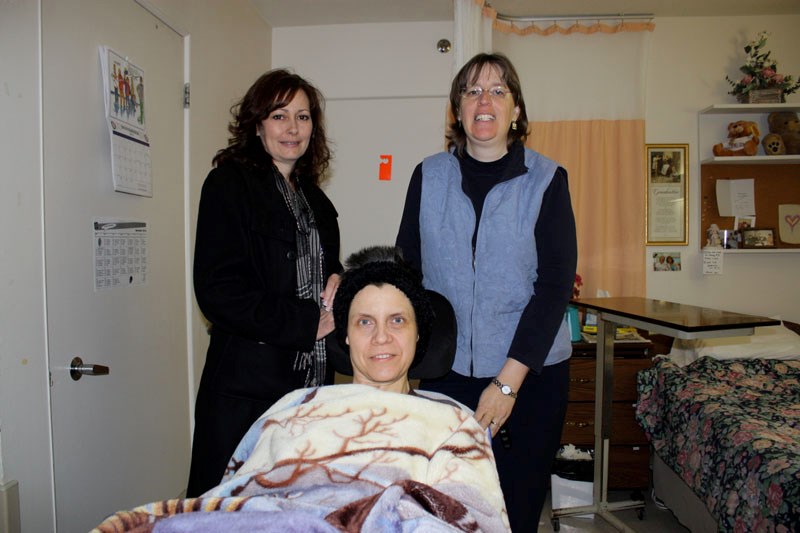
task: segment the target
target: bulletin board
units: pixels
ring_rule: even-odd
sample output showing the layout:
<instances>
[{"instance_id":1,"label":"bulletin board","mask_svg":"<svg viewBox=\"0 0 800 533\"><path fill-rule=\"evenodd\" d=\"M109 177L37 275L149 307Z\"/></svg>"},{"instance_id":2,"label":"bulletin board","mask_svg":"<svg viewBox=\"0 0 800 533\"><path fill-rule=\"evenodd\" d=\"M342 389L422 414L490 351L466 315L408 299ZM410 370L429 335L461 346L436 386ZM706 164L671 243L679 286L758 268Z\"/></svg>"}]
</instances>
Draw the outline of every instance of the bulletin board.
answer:
<instances>
[{"instance_id":1,"label":"bulletin board","mask_svg":"<svg viewBox=\"0 0 800 533\"><path fill-rule=\"evenodd\" d=\"M734 217L724 217L719 215L716 194L716 180L721 179L754 179L755 212L756 228L773 228L775 235L775 248L800 249L800 244L789 244L781 241L779 234L779 220L778 209L780 204L800 204L800 164L759 164L747 165L706 164L701 166L701 211L700 238L701 248L706 244L706 229L712 224L717 224L720 229L734 229ZM795 231L800 230L796 226Z\"/></svg>"}]
</instances>

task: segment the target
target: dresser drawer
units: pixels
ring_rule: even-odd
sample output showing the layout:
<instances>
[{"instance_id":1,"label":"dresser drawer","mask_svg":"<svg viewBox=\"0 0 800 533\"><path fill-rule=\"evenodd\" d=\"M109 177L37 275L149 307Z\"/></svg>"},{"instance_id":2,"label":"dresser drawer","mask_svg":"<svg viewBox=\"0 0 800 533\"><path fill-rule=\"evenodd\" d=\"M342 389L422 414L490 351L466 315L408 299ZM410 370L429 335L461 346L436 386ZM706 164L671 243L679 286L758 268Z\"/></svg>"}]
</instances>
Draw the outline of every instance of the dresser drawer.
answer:
<instances>
[{"instance_id":1,"label":"dresser drawer","mask_svg":"<svg viewBox=\"0 0 800 533\"><path fill-rule=\"evenodd\" d=\"M586 402L570 402L567 407L567 411L561 439L561 443L569 443L579 446L594 446L594 432L595 424L594 403ZM616 402L612 404L611 444L640 444L645 445L647 441L643 431L634 418L635 408L632 402Z\"/></svg>"},{"instance_id":2,"label":"dresser drawer","mask_svg":"<svg viewBox=\"0 0 800 533\"><path fill-rule=\"evenodd\" d=\"M615 446L611 445L609 453L608 487L612 489L645 489L650 486L650 451L648 445L634 446Z\"/></svg>"},{"instance_id":3,"label":"dresser drawer","mask_svg":"<svg viewBox=\"0 0 800 533\"><path fill-rule=\"evenodd\" d=\"M641 370L650 367L652 363L649 358L633 358L629 359L615 358L614 364L613 387L613 401L636 401L636 374ZM595 397L596 366L594 359L584 358L570 358L570 374L569 401L594 401Z\"/></svg>"}]
</instances>

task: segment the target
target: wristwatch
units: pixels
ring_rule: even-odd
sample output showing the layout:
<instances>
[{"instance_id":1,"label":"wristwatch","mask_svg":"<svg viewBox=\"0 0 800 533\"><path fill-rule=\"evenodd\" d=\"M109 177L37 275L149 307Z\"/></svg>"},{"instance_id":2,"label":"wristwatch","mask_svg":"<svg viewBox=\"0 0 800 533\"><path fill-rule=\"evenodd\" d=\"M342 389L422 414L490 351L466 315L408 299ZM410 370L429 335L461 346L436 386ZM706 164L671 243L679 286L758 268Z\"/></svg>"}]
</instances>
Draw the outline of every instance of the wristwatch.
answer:
<instances>
[{"instance_id":1,"label":"wristwatch","mask_svg":"<svg viewBox=\"0 0 800 533\"><path fill-rule=\"evenodd\" d=\"M492 383L497 386L500 390L503 395L509 396L513 398L517 398L517 393L513 391L510 385L505 384L501 383L497 378L493 378Z\"/></svg>"}]
</instances>

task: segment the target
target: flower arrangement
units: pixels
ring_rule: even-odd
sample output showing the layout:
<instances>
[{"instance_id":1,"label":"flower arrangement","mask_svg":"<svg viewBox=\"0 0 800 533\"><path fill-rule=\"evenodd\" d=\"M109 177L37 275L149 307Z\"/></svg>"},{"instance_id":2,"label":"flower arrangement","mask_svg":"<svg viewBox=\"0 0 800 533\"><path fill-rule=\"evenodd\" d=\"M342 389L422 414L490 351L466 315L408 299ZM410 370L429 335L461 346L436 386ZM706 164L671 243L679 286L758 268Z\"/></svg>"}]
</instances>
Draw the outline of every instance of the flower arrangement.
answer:
<instances>
[{"instance_id":1,"label":"flower arrangement","mask_svg":"<svg viewBox=\"0 0 800 533\"><path fill-rule=\"evenodd\" d=\"M580 294L580 288L583 284L582 279L580 275L576 273L572 293L572 298L575 299L579 298Z\"/></svg>"},{"instance_id":2,"label":"flower arrangement","mask_svg":"<svg viewBox=\"0 0 800 533\"><path fill-rule=\"evenodd\" d=\"M795 82L791 75L777 74L777 67L778 62L770 57L771 52L764 50L769 34L765 31L761 31L756 39L750 42L744 47L747 57L744 65L740 66L740 70L745 76L737 81L733 80L726 76L726 80L733 88L728 94L737 95L747 95L750 91L764 89L781 89L785 95L793 93L800 87L800 81Z\"/></svg>"}]
</instances>

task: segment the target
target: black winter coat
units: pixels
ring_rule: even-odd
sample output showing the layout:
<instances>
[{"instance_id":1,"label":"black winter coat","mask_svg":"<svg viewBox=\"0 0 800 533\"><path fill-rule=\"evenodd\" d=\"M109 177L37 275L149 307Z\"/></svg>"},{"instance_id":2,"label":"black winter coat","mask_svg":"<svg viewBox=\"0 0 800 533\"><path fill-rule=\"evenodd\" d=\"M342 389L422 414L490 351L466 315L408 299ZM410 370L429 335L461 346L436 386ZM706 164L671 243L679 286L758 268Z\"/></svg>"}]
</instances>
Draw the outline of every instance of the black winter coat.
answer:
<instances>
[{"instance_id":1,"label":"black winter coat","mask_svg":"<svg viewBox=\"0 0 800 533\"><path fill-rule=\"evenodd\" d=\"M253 170L238 163L228 162L211 171L203 186L199 208L194 265L194 289L200 309L211 324L211 340L206 365L201 386L222 394L272 403L288 392L304 385L300 374L292 371L296 351L311 351L316 337L320 310L318 303L310 299L301 300L296 295L296 224L271 174ZM323 249L325 280L333 273L340 273L338 216L334 206L318 186L302 184L302 189L314 213Z\"/></svg>"}]
</instances>

